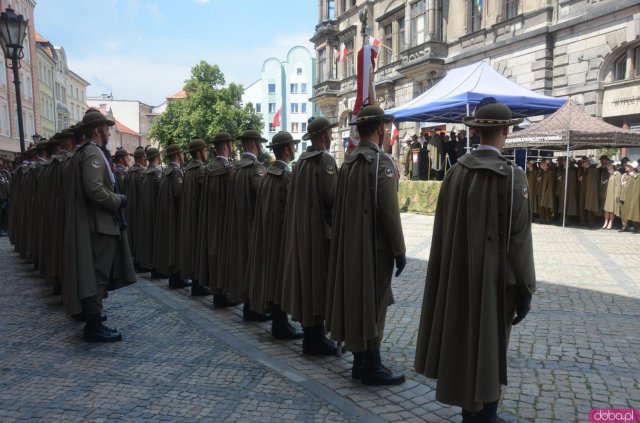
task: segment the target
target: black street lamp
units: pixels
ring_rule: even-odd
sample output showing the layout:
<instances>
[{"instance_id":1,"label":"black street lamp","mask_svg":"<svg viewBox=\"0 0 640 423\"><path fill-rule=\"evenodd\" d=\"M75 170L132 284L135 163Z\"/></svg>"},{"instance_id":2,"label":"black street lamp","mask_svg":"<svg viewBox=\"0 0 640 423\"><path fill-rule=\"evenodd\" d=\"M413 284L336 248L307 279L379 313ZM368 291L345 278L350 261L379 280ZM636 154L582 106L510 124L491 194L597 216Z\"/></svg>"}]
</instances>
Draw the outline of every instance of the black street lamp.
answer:
<instances>
[{"instance_id":1,"label":"black street lamp","mask_svg":"<svg viewBox=\"0 0 640 423\"><path fill-rule=\"evenodd\" d=\"M12 8L8 7L4 12L0 13L0 45L6 59L6 66L13 70L13 76L15 87L18 124L21 154L25 152L25 146L20 85L19 75L20 61L24 57L23 45L29 21L24 19L23 15L16 15Z\"/></svg>"}]
</instances>

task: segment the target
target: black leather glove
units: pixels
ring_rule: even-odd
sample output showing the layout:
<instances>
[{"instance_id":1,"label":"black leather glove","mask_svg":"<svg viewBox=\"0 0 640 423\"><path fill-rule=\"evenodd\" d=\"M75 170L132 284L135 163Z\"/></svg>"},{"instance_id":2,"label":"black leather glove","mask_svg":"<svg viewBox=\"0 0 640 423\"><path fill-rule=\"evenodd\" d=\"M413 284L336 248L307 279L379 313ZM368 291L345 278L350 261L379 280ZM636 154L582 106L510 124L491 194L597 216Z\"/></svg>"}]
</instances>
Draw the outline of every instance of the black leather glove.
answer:
<instances>
[{"instance_id":1,"label":"black leather glove","mask_svg":"<svg viewBox=\"0 0 640 423\"><path fill-rule=\"evenodd\" d=\"M516 315L511 325L516 325L519 323L525 318L529 311L532 297L531 293L527 290L523 288L523 292L518 297L516 301Z\"/></svg>"},{"instance_id":2,"label":"black leather glove","mask_svg":"<svg viewBox=\"0 0 640 423\"><path fill-rule=\"evenodd\" d=\"M125 207L127 204L127 197L125 195L121 194L120 195L121 202L120 207Z\"/></svg>"},{"instance_id":3,"label":"black leather glove","mask_svg":"<svg viewBox=\"0 0 640 423\"><path fill-rule=\"evenodd\" d=\"M397 278L402 272L406 265L406 255L402 254L395 257L395 262L397 270L395 274Z\"/></svg>"}]
</instances>

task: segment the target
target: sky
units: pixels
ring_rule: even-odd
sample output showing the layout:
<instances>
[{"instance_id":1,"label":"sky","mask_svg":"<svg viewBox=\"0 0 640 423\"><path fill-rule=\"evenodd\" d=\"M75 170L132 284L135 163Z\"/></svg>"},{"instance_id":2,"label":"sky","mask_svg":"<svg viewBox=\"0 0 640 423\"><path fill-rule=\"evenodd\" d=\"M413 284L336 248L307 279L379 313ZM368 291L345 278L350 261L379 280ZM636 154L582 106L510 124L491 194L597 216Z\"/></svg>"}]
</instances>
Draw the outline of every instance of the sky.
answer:
<instances>
[{"instance_id":1,"label":"sky","mask_svg":"<svg viewBox=\"0 0 640 423\"><path fill-rule=\"evenodd\" d=\"M166 96L179 92L192 67L201 60L218 65L225 75L226 82L241 83L246 87L259 79L262 63L272 57L284 60L289 49L296 45L303 45L313 51L313 46L308 40L313 34L317 20L317 0L52 0L38 0L34 16L36 31L53 44L64 48L70 69L91 83L87 90L89 97L111 92L116 99L139 100L151 105L160 105Z\"/></svg>"}]
</instances>

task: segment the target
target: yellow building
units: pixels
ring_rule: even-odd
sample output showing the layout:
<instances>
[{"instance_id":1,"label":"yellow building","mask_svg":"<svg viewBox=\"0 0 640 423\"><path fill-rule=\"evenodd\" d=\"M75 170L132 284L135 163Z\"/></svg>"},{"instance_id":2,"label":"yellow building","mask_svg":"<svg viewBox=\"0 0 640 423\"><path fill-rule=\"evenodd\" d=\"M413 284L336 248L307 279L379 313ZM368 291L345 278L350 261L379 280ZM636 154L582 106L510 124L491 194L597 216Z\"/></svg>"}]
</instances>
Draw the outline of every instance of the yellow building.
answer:
<instances>
[{"instance_id":1,"label":"yellow building","mask_svg":"<svg viewBox=\"0 0 640 423\"><path fill-rule=\"evenodd\" d=\"M54 85L54 71L56 64L54 48L49 42L39 34L36 33L37 58L38 64L38 86L40 101L40 135L48 139L56 133Z\"/></svg>"}]
</instances>

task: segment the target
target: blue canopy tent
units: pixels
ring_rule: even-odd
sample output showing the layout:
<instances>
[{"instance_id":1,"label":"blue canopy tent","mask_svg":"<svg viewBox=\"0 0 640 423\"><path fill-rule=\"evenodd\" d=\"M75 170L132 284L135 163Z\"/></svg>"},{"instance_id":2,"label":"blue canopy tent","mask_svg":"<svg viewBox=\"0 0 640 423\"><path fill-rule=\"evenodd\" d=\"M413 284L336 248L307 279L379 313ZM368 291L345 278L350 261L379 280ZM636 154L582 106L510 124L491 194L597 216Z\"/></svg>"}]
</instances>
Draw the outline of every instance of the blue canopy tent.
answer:
<instances>
[{"instance_id":1,"label":"blue canopy tent","mask_svg":"<svg viewBox=\"0 0 640 423\"><path fill-rule=\"evenodd\" d=\"M542 95L527 89L513 82L496 71L486 62L482 61L471 65L450 70L447 75L429 90L403 105L386 111L386 113L394 115L398 122L409 121L458 123L462 122L462 118L470 115L473 109L484 97L493 97L510 107L515 118L549 114L554 112L566 103L566 99L556 98Z\"/></svg>"}]
</instances>

